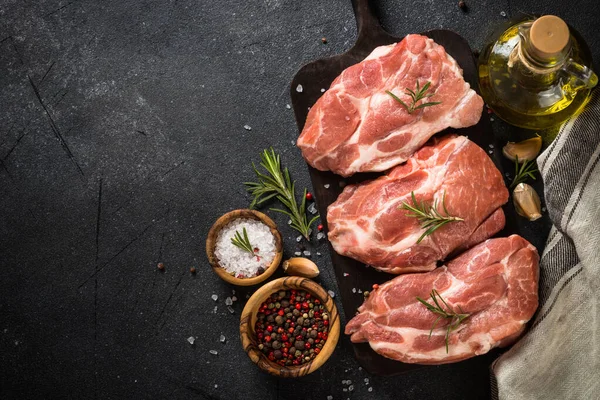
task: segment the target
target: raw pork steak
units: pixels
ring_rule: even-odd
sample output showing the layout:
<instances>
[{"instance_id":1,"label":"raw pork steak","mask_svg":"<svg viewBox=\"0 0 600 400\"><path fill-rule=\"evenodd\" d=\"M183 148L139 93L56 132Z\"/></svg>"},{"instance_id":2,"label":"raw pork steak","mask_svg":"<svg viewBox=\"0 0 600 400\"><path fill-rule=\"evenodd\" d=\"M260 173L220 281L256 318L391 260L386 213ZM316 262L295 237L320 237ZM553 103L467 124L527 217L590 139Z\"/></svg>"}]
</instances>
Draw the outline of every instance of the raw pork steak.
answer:
<instances>
[{"instance_id":1,"label":"raw pork steak","mask_svg":"<svg viewBox=\"0 0 600 400\"><path fill-rule=\"evenodd\" d=\"M437 261L445 259L450 253L470 247L490 237L503 228L505 221L501 206L508 201L508 193L502 176L484 150L463 136L448 135L434 140L412 156L406 163L395 168L388 174L375 180L347 186L335 202L328 207L327 219L329 230L329 239L333 247L339 254L351 257L389 273L401 273L434 270ZM403 201L412 205L411 192L415 194L417 201L432 204L437 200L439 211L445 216L441 202L445 195L445 204L450 215L464 219L464 221L451 222L440 228L417 244L417 241L424 231L416 218L407 216L411 213L401 208Z\"/></svg>"},{"instance_id":2,"label":"raw pork steak","mask_svg":"<svg viewBox=\"0 0 600 400\"><path fill-rule=\"evenodd\" d=\"M538 252L532 245L520 236L514 235L507 238L491 239L464 253L444 266L428 273L402 275L382 285L372 293L359 309L360 313L347 324L345 332L350 335L353 342L368 342L375 351L386 357L407 363L434 364L450 363L486 353L492 348L511 344L522 332L538 306ZM447 354L445 342L448 320L440 320L429 339L429 332L437 316L416 300L418 296L432 304L429 294L432 289L436 290L453 310L471 314L449 336Z\"/></svg>"},{"instance_id":3,"label":"raw pork steak","mask_svg":"<svg viewBox=\"0 0 600 400\"><path fill-rule=\"evenodd\" d=\"M461 70L455 60L446 53L444 48L425 36L408 34L400 43L376 48L365 60L344 70L333 82L331 86L309 111L304 128L297 142L307 162L318 170L330 170L342 176L348 176L360 171L383 171L403 162L426 142L432 135L449 127L460 128L476 124L481 116L483 101L463 79ZM431 83L428 92L434 96L424 101L441 102L437 105L416 110L411 114L385 91L389 90L410 105L410 97L405 94L407 88L414 90L418 81L422 88L427 82Z\"/></svg>"}]
</instances>

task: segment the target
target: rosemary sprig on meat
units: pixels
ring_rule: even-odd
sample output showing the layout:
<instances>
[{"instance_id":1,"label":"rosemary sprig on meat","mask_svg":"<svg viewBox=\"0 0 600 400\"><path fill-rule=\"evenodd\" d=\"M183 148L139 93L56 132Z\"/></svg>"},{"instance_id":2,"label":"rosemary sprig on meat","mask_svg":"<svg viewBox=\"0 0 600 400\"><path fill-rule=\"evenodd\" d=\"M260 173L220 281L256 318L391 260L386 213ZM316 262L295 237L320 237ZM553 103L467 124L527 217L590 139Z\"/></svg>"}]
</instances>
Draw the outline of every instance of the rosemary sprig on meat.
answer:
<instances>
[{"instance_id":1,"label":"rosemary sprig on meat","mask_svg":"<svg viewBox=\"0 0 600 400\"><path fill-rule=\"evenodd\" d=\"M515 176L510 186L511 189L515 187L520 183L524 182L529 178L536 180L534 173L539 170L535 167L535 159L530 161L525 160L521 163L520 163L517 155L515 158Z\"/></svg>"},{"instance_id":2,"label":"rosemary sprig on meat","mask_svg":"<svg viewBox=\"0 0 600 400\"><path fill-rule=\"evenodd\" d=\"M442 102L432 102L422 103L417 106L416 104L420 101L427 98L433 96L433 93L426 93L432 82L428 82L421 88L418 79L417 81L415 91L407 88L405 94L411 97L412 103L409 105L407 104L397 96L390 91L386 91L391 97L402 105L406 109L409 114L412 114L415 110L436 105Z\"/></svg>"},{"instance_id":3,"label":"rosemary sprig on meat","mask_svg":"<svg viewBox=\"0 0 600 400\"><path fill-rule=\"evenodd\" d=\"M419 244L424 238L443 226L448 223L458 221L463 221L462 218L451 216L448 211L445 204L445 197L446 193L444 192L442 199L442 206L443 210L446 215L442 215L438 210L438 205L437 198L432 206L422 201L421 203L417 202L414 192L411 192L412 205L405 202L399 207L411 212L407 214L407 216L417 218L421 223L421 227L426 230L419 238L416 243Z\"/></svg>"},{"instance_id":4,"label":"rosemary sprig on meat","mask_svg":"<svg viewBox=\"0 0 600 400\"><path fill-rule=\"evenodd\" d=\"M250 242L247 232L246 228L244 226L243 231L243 237L242 234L241 235L239 231L236 231L234 236L231 240L232 244L245 251L251 253L249 254L254 255L254 249Z\"/></svg>"},{"instance_id":5,"label":"rosemary sprig on meat","mask_svg":"<svg viewBox=\"0 0 600 400\"><path fill-rule=\"evenodd\" d=\"M457 312L451 307L447 303L435 289L431 290L430 297L433 302L433 304L428 303L427 301L419 297L416 299L420 302L431 312L438 315L431 328L429 334L429 339L431 336L433 331L440 320L445 319L450 320L446 330L445 341L447 354L449 350L449 335L452 331L456 330L463 321L471 315L463 312L459 305L458 307L460 312ZM440 303L441 302L445 306L445 310Z\"/></svg>"},{"instance_id":6,"label":"rosemary sprig on meat","mask_svg":"<svg viewBox=\"0 0 600 400\"><path fill-rule=\"evenodd\" d=\"M299 232L308 240L310 235L310 226L319 218L319 214L308 220L306 213L306 199L307 189L304 189L301 203L297 204L295 193L295 182L291 180L289 172L287 168L282 169L279 155L271 148L269 150L265 149L261 155L261 161L260 165L267 171L267 174L260 172L254 163L252 164L259 182L245 182L247 189L254 197L250 207L253 208L260 205L270 199L275 198L281 202L287 209L270 208L271 210L285 214L289 216L291 220L290 226Z\"/></svg>"}]
</instances>

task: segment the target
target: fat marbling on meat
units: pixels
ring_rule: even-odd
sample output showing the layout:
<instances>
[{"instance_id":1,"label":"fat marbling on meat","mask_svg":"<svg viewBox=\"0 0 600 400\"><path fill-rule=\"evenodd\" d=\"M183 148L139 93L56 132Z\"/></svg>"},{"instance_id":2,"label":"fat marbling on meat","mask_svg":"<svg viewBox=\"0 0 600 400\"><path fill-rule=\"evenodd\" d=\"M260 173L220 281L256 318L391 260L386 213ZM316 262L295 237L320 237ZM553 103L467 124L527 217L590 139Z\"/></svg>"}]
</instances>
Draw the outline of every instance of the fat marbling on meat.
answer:
<instances>
[{"instance_id":1,"label":"fat marbling on meat","mask_svg":"<svg viewBox=\"0 0 600 400\"><path fill-rule=\"evenodd\" d=\"M441 138L436 138L418 151L404 164L396 167L387 174L375 180L347 186L335 202L328 207L327 218L329 231L328 237L336 253L356 259L385 272L398 274L402 273L433 270L438 262L451 254L470 247L492 236L504 227L505 219L501 206L508 201L508 193L502 175L484 150L463 136L447 135ZM464 220L447 223L417 244L424 230L417 218L409 216L410 212L402 208L403 201L412 205L411 191L419 203L433 204L437 201L438 209L444 216L443 201L449 214Z\"/></svg>"},{"instance_id":2,"label":"fat marbling on meat","mask_svg":"<svg viewBox=\"0 0 600 400\"><path fill-rule=\"evenodd\" d=\"M407 363L436 364L455 362L488 352L491 348L509 345L519 337L538 306L538 295L539 257L536 248L517 234L506 238L489 239L432 272L401 275L375 289L359 309L359 313L346 326L345 333L351 335L352 342L368 342L376 352L386 357ZM438 317L418 301L417 297L431 301L429 294L433 288L452 308L470 314L449 336L447 353L445 337L449 320L441 319L429 338L430 329Z\"/></svg>"},{"instance_id":3,"label":"fat marbling on meat","mask_svg":"<svg viewBox=\"0 0 600 400\"><path fill-rule=\"evenodd\" d=\"M483 101L463 78L461 69L453 58L447 54L444 48L425 36L412 33L396 44L378 47L363 61L344 70L309 111L304 128L297 142L306 161L315 168L324 171L329 170L343 176L349 176L357 172L374 171L383 171L403 162L425 143L431 136L449 127L462 128L476 124L481 117ZM407 103L411 103L409 96L405 94L406 89L415 89L418 82L422 88L427 82L431 84L427 93L433 95L423 101L442 102L437 105L416 110L411 113L385 91L390 91Z\"/></svg>"}]
</instances>

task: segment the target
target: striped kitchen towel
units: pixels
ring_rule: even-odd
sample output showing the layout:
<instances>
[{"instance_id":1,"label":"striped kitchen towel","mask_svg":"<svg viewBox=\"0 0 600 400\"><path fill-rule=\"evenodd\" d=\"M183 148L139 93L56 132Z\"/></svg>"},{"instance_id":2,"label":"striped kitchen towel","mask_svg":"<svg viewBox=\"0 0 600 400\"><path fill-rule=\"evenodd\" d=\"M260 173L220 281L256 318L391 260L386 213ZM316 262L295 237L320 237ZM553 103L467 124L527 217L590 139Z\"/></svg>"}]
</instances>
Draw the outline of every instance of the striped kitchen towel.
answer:
<instances>
[{"instance_id":1,"label":"striped kitchen towel","mask_svg":"<svg viewBox=\"0 0 600 400\"><path fill-rule=\"evenodd\" d=\"M554 142L536 161L543 179L546 204L553 225L540 261L540 306L529 330L516 344L492 365L492 398L504 400L537 399L584 400L600 399L600 93L598 89L584 112L564 125Z\"/></svg>"}]
</instances>

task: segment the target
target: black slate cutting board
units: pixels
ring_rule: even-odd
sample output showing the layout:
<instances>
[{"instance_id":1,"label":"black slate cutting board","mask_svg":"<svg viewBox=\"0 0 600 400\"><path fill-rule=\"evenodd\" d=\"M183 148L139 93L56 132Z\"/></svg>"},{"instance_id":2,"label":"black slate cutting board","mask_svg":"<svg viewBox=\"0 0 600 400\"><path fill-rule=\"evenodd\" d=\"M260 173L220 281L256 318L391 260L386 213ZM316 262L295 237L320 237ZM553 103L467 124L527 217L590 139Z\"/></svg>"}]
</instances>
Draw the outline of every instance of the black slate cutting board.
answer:
<instances>
[{"instance_id":1,"label":"black slate cutting board","mask_svg":"<svg viewBox=\"0 0 600 400\"><path fill-rule=\"evenodd\" d=\"M291 84L291 97L299 132L303 129L309 108L315 103L322 94L321 88L327 89L335 78L346 68L363 60L375 47L398 42L401 38L394 37L385 32L370 9L368 0L352 0L358 28L358 37L354 46L344 54L312 62L302 67L294 77ZM335 274L341 291L341 299L347 318L351 318L363 301L363 295L357 291L371 290L372 284L380 284L395 277L367 267L362 263L338 254L330 247ZM349 178L343 178L332 173L320 171L308 166L319 212L326 230L326 216L327 208L341 193L345 184L361 182L382 175L379 173L357 174ZM437 42L456 60L463 70L465 80L475 89L478 89L476 61L467 41L456 33L446 30L431 30L423 33ZM486 108L484 108L482 117L476 126L452 131L464 135L487 151L502 173L510 167L510 163L503 159L500 150L503 144L493 134ZM418 368L436 368L403 363L384 358L373 351L367 343L354 344L355 354L361 365L370 373L381 375L393 375ZM517 232L535 245L540 253L550 226L547 217L533 226L517 216L512 205L508 204L504 208L506 216L506 227L496 236L506 236ZM498 354L497 350L467 362L469 368L486 368ZM536 185L539 194L543 193L540 181ZM297 91L298 85L302 85L302 92ZM437 134L443 135L446 131Z\"/></svg>"}]
</instances>

